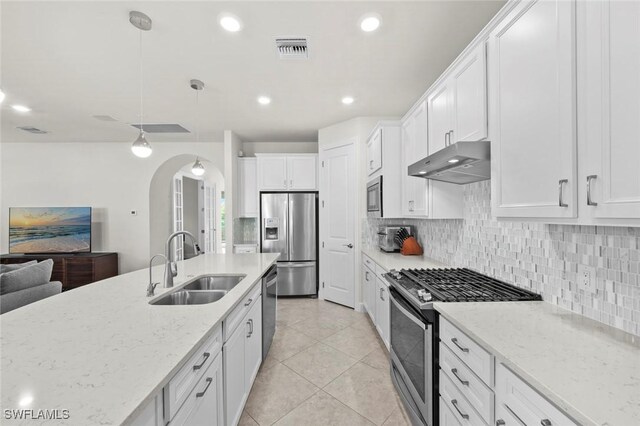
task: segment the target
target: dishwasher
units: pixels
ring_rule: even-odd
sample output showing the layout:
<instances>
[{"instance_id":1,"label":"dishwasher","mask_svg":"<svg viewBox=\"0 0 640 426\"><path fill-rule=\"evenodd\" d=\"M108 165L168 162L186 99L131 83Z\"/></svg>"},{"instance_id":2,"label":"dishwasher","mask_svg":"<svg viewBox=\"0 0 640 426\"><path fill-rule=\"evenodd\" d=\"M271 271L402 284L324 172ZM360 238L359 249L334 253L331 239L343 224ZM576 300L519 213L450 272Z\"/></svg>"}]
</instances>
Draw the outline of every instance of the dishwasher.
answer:
<instances>
[{"instance_id":1,"label":"dishwasher","mask_svg":"<svg viewBox=\"0 0 640 426\"><path fill-rule=\"evenodd\" d=\"M275 331L276 325L277 295L277 266L273 265L262 278L262 356L263 360L266 358L272 342Z\"/></svg>"}]
</instances>

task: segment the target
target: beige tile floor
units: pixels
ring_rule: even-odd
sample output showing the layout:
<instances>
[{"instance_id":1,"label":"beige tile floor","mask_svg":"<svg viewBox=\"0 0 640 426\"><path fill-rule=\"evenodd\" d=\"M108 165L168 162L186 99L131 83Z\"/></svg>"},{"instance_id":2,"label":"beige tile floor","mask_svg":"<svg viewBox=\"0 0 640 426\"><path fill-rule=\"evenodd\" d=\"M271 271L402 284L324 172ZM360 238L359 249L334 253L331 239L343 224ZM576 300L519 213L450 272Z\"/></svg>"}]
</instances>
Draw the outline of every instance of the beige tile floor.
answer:
<instances>
[{"instance_id":1,"label":"beige tile floor","mask_svg":"<svg viewBox=\"0 0 640 426\"><path fill-rule=\"evenodd\" d=\"M410 422L403 408L390 379L388 353L367 315L332 303L313 299L278 299L277 330L268 356L261 368L252 389L240 422L240 426L297 425L388 425L409 426Z\"/></svg>"}]
</instances>

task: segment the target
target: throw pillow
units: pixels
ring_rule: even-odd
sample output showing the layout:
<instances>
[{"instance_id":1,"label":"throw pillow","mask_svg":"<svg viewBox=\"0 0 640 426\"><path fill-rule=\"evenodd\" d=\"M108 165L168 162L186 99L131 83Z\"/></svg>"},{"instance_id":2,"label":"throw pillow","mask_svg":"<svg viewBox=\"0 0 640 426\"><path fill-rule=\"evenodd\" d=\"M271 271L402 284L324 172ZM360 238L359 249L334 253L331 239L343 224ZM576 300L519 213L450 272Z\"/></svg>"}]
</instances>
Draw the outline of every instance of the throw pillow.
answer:
<instances>
[{"instance_id":1,"label":"throw pillow","mask_svg":"<svg viewBox=\"0 0 640 426\"><path fill-rule=\"evenodd\" d=\"M4 264L0 265L0 274L16 270L26 266L32 265L37 263L37 261L36 260L32 260L24 263L14 264Z\"/></svg>"},{"instance_id":2,"label":"throw pillow","mask_svg":"<svg viewBox=\"0 0 640 426\"><path fill-rule=\"evenodd\" d=\"M36 286L48 283L51 277L53 265L53 259L48 259L41 262L14 270L0 275L0 295L22 290Z\"/></svg>"}]
</instances>

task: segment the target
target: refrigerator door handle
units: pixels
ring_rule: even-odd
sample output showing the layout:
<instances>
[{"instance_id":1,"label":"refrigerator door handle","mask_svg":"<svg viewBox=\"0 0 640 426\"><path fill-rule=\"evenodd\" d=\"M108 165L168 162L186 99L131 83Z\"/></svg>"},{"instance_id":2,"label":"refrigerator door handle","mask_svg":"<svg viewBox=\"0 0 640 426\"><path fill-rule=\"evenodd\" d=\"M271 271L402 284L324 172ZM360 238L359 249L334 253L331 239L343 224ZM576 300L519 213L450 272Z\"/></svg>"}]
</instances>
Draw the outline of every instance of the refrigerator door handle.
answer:
<instances>
[{"instance_id":1,"label":"refrigerator door handle","mask_svg":"<svg viewBox=\"0 0 640 426\"><path fill-rule=\"evenodd\" d=\"M312 266L314 266L316 262L314 261L312 262L305 262L287 263L286 265L282 265L282 267L291 268L304 268Z\"/></svg>"}]
</instances>

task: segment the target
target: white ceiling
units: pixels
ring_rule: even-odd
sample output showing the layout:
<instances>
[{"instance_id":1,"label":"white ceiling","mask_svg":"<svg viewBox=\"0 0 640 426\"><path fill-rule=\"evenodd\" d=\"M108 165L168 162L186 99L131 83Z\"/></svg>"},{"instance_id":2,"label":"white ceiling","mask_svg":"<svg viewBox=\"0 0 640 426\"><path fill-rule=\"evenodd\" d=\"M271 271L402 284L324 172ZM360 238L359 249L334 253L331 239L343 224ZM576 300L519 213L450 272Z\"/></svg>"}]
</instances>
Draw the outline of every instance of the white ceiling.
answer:
<instances>
[{"instance_id":1,"label":"white ceiling","mask_svg":"<svg viewBox=\"0 0 640 426\"><path fill-rule=\"evenodd\" d=\"M153 19L154 29L144 35L145 123L177 123L195 131L195 93L187 84L192 77L204 80L206 87L200 96L201 140L222 141L223 129L231 129L247 141L316 141L319 128L357 116L401 116L505 3L501 1L359 2L182 2L86 2L3 2L1 9L1 86L7 97L2 107L2 140L6 142L36 141L73 142L133 141L137 131L127 124L138 121L138 30L128 23L129 10L141 10ZM273 37L282 35L310 37L310 59L305 61L279 60ZM241 17L244 27L240 33L227 33L218 26L218 16L225 11ZM360 31L358 20L369 11L382 16L382 27L372 34ZM194 140L194 134L178 135L149 135L150 142ZM50 131L45 135L36 135L15 129L19 126L32 126ZM33 112L19 115L8 106L15 103L33 107ZM267 108L256 103L257 95L267 94L274 100ZM357 99L351 106L341 105L340 98L350 94ZM113 116L118 122L103 122L91 117L100 114Z\"/></svg>"}]
</instances>

